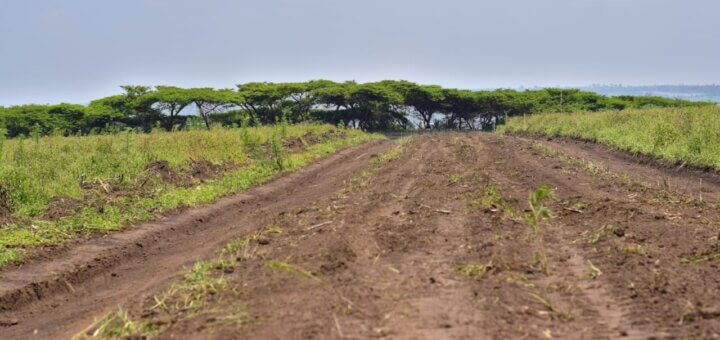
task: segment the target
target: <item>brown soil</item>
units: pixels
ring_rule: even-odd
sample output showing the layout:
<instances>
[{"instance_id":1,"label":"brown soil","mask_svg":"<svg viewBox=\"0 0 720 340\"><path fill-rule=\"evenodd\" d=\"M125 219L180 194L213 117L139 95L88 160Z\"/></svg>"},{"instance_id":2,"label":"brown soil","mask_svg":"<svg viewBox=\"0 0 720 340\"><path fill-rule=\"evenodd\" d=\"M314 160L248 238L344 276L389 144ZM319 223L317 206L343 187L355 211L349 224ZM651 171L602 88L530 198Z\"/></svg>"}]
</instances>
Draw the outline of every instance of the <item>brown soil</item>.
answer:
<instances>
[{"instance_id":1,"label":"brown soil","mask_svg":"<svg viewBox=\"0 0 720 340\"><path fill-rule=\"evenodd\" d=\"M216 178L230 170L239 168L243 165L237 164L225 164L219 165L203 159L198 160L192 160L188 162L187 171L176 171L172 169L167 161L156 161L149 164L145 167L145 171L149 174L154 174L158 176L165 182L176 185L188 186L192 186L210 179Z\"/></svg>"},{"instance_id":2,"label":"brown soil","mask_svg":"<svg viewBox=\"0 0 720 340\"><path fill-rule=\"evenodd\" d=\"M69 196L64 195L60 195L52 198L49 203L42 217L44 219L52 220L56 220L62 217L68 216L82 208L84 205L81 201Z\"/></svg>"},{"instance_id":3,"label":"brown soil","mask_svg":"<svg viewBox=\"0 0 720 340\"><path fill-rule=\"evenodd\" d=\"M305 151L306 147L301 138L292 136L288 138L283 141L283 146L292 152L300 152Z\"/></svg>"},{"instance_id":4,"label":"brown soil","mask_svg":"<svg viewBox=\"0 0 720 340\"><path fill-rule=\"evenodd\" d=\"M584 147L569 141L558 143L495 135L477 133L426 135L413 140L401 157L383 166L361 185L343 184L369 166L370 157L388 149L389 142L377 142L341 152L296 173L209 206L75 247L54 261L40 261L3 273L0 290L2 337L24 338L36 331L41 337L68 337L121 303L133 317L172 325L160 338L453 338L715 338L720 336L720 260L710 256L720 253L720 213L717 209L717 182L636 163L606 150ZM199 258L211 258L232 237L251 234L269 225L282 227L283 233L253 240L251 255L223 274L233 288L212 295L210 312L158 316L148 311L148 298L166 288L178 275L180 268ZM555 188L558 199L547 203L556 218L541 224L545 242L539 244L521 215L528 211L527 194L542 184ZM220 311L241 309L247 316L243 323L226 323ZM457 268L469 264L485 264L487 269L473 278L460 274ZM547 253L550 274L545 276L532 254L543 247ZM266 264L272 260L285 262L298 270L273 270ZM488 199L489 188L499 188L503 199ZM666 180L656 180L660 172Z\"/></svg>"}]
</instances>

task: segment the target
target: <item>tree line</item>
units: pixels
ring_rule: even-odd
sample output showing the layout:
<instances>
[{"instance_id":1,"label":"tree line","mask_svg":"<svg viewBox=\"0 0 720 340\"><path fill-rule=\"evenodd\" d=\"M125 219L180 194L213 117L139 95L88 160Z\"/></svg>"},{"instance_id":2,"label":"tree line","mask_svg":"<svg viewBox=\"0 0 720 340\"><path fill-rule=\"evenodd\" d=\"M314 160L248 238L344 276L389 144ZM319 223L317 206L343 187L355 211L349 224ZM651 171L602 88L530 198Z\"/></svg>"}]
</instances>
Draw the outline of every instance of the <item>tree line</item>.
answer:
<instances>
[{"instance_id":1,"label":"tree line","mask_svg":"<svg viewBox=\"0 0 720 340\"><path fill-rule=\"evenodd\" d=\"M504 121L507 117L544 112L568 112L651 107L677 107L715 105L710 103L646 96L626 96L608 97L596 93L572 89L550 88L520 91L507 89L480 91L445 88L435 85L422 85L406 81L389 80L366 83L315 80L307 82L281 83L252 82L237 85L236 89L184 88L169 86L121 86L124 93L94 100L88 104L27 105L0 107L0 125L9 137L37 133L86 134L95 132L134 129L140 131L149 131L155 128L171 130L197 126L210 127L213 123L229 126L272 124L281 120L292 123L309 122L321 122L369 130L450 128L459 129L490 129Z\"/></svg>"}]
</instances>

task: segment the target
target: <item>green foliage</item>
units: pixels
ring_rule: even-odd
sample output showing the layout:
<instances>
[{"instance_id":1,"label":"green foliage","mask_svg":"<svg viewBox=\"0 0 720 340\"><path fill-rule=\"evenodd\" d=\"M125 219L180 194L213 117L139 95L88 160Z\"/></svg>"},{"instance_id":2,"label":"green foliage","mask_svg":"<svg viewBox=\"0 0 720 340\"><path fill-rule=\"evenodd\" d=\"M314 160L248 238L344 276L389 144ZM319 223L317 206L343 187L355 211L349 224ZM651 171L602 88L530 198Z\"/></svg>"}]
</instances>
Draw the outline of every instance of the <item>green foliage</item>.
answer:
<instances>
[{"instance_id":1,"label":"green foliage","mask_svg":"<svg viewBox=\"0 0 720 340\"><path fill-rule=\"evenodd\" d=\"M544 201L555 198L554 190L548 186L540 186L529 194L528 202L530 207L530 212L524 215L524 219L530 226L532 230L539 248L539 250L534 255L536 262L539 262L544 274L549 275L549 269L542 231L539 226L543 220L552 220L552 211L544 205Z\"/></svg>"},{"instance_id":2,"label":"green foliage","mask_svg":"<svg viewBox=\"0 0 720 340\"><path fill-rule=\"evenodd\" d=\"M548 220L552 220L552 213L550 209L544 206L544 201L555 198L554 190L548 186L541 186L529 194L528 200L531 211L524 216L524 218L532 228L533 232L537 235L539 231L538 226L541 221L545 219Z\"/></svg>"},{"instance_id":3,"label":"green foliage","mask_svg":"<svg viewBox=\"0 0 720 340\"><path fill-rule=\"evenodd\" d=\"M345 126L366 129L406 129L415 127L432 128L492 129L508 117L547 112L569 112L656 107L706 107L714 104L655 97L639 97L629 96L609 97L574 89L546 89L519 91L504 89L489 91L476 91L447 89L434 85L421 85L406 81L387 80L369 83L344 82L340 83L327 80L316 80L308 82L282 83L253 82L237 85L236 89L191 88L187 89L170 86L122 86L124 93L94 100L87 106L69 104L49 105L28 105L0 108L0 126L6 126L10 137L28 135L36 125L43 136L58 132L66 135L119 131L133 129L148 132L159 125L168 131L198 126L209 128L215 122L226 126L239 125L244 120L252 121L251 125L268 124L284 119L291 123L320 121L336 125L342 122Z\"/></svg>"},{"instance_id":4,"label":"green foliage","mask_svg":"<svg viewBox=\"0 0 720 340\"><path fill-rule=\"evenodd\" d=\"M320 156L328 154L341 147L352 145L377 137L357 131L341 130L329 125L296 125L286 126L231 129L214 128L210 131L198 130L174 132L157 131L147 134L130 133L76 137L48 136L35 141L19 139L9 140L4 143L0 160L0 185L8 191L17 221L0 229L0 266L7 261L19 261L25 249L43 244L60 242L76 235L97 231L104 232L119 229L132 222L152 219L156 213L179 207L212 202L216 198L244 189L267 180L279 172L297 169ZM229 170L208 182L177 183L165 181L146 167L153 162L166 161L171 171L181 174L192 172L193 161L203 160ZM44 215L51 201L59 197L74 199L80 203L78 209L59 219L49 219ZM311 146L301 153L291 153L282 146L285 138L300 138L306 134L317 136L322 141ZM264 145L276 153L272 157Z\"/></svg>"},{"instance_id":5,"label":"green foliage","mask_svg":"<svg viewBox=\"0 0 720 340\"><path fill-rule=\"evenodd\" d=\"M507 132L519 132L555 136L566 136L605 143L628 151L642 153L673 162L682 162L702 166L720 167L720 107L702 107L700 108L672 108L630 109L622 111L612 111L542 114L526 117L511 118L502 129Z\"/></svg>"}]
</instances>

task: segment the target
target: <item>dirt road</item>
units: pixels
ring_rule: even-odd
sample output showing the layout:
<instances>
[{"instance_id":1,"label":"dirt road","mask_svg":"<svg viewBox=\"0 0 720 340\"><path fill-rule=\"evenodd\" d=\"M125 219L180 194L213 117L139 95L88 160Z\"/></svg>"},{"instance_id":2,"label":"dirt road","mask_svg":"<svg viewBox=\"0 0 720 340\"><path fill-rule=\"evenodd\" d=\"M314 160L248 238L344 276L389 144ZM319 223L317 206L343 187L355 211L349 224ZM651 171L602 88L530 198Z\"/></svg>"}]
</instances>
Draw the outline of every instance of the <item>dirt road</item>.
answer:
<instances>
[{"instance_id":1,"label":"dirt road","mask_svg":"<svg viewBox=\"0 0 720 340\"><path fill-rule=\"evenodd\" d=\"M247 193L120 234L81 243L59 254L55 260L38 261L2 274L0 289L0 337L67 337L85 328L104 312L122 304L134 318L170 325L159 338L358 338L381 337L408 339L470 338L620 338L684 337L711 338L720 336L720 212L716 201L720 186L715 175L643 165L619 153L601 147L565 141L543 141L481 133L424 135L409 141L400 157L373 169L369 159L389 149L391 142L378 142L345 151ZM180 268L199 258L209 258L232 237L257 231L275 225L284 232L251 242L252 254L222 274L232 288L213 293L211 311L243 310L243 321L227 323L217 312L159 315L151 311L147 299L177 279ZM544 238L540 243L523 217L529 212L528 193L543 184L553 188L558 199L546 202L555 219L539 224ZM543 248L547 256L548 274L543 272L538 255Z\"/></svg>"}]
</instances>

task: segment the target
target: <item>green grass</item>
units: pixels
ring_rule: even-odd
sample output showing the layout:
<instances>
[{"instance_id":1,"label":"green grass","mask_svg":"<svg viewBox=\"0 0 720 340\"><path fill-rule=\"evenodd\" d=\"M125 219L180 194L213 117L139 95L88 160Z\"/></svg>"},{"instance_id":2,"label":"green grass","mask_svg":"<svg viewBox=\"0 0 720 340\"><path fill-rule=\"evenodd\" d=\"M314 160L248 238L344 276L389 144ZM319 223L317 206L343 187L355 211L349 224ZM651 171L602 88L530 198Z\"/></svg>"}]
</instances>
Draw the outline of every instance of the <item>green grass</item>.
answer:
<instances>
[{"instance_id":1,"label":"green grass","mask_svg":"<svg viewBox=\"0 0 720 340\"><path fill-rule=\"evenodd\" d=\"M156 132L149 134L127 134L78 137L65 137L53 136L27 140L5 140L0 149L0 184L9 192L13 209L12 222L0 227L0 267L9 262L20 262L27 250L42 244L58 243L82 234L114 231L136 222L150 220L160 213L180 207L209 203L220 197L247 189L252 186L266 181L281 172L296 170L318 158L346 147L356 145L379 136L352 130L339 129L328 125L277 125L279 126L242 129L214 129L210 131ZM145 169L148 163L165 160L178 173L188 172L192 161L205 160L218 165L235 166L214 179L189 185L173 184L152 177ZM57 196L69 196L81 201L83 207L69 215L56 220L47 220L42 217L51 199ZM307 133L317 136L321 141L298 153L291 153L282 147L282 140L292 137L301 137ZM108 193L103 187L112 186L114 191Z\"/></svg>"},{"instance_id":2,"label":"green grass","mask_svg":"<svg viewBox=\"0 0 720 340\"><path fill-rule=\"evenodd\" d=\"M476 280L480 280L485 277L488 272L494 268L491 262L487 264L479 263L471 263L459 266L454 269L455 272L459 274Z\"/></svg>"},{"instance_id":3,"label":"green grass","mask_svg":"<svg viewBox=\"0 0 720 340\"><path fill-rule=\"evenodd\" d=\"M508 216L513 217L517 215L517 213L513 205L509 201L504 198L501 190L498 186L492 185L486 185L483 190L481 197L470 202L470 206L477 206L484 209L498 209Z\"/></svg>"},{"instance_id":4,"label":"green grass","mask_svg":"<svg viewBox=\"0 0 720 340\"><path fill-rule=\"evenodd\" d=\"M720 107L703 107L702 108L642 109L615 111L568 113L540 114L523 117L514 117L498 130L507 133L527 133L554 136L565 136L601 142L628 151L642 153L673 162L684 162L695 165L720 168Z\"/></svg>"}]
</instances>

